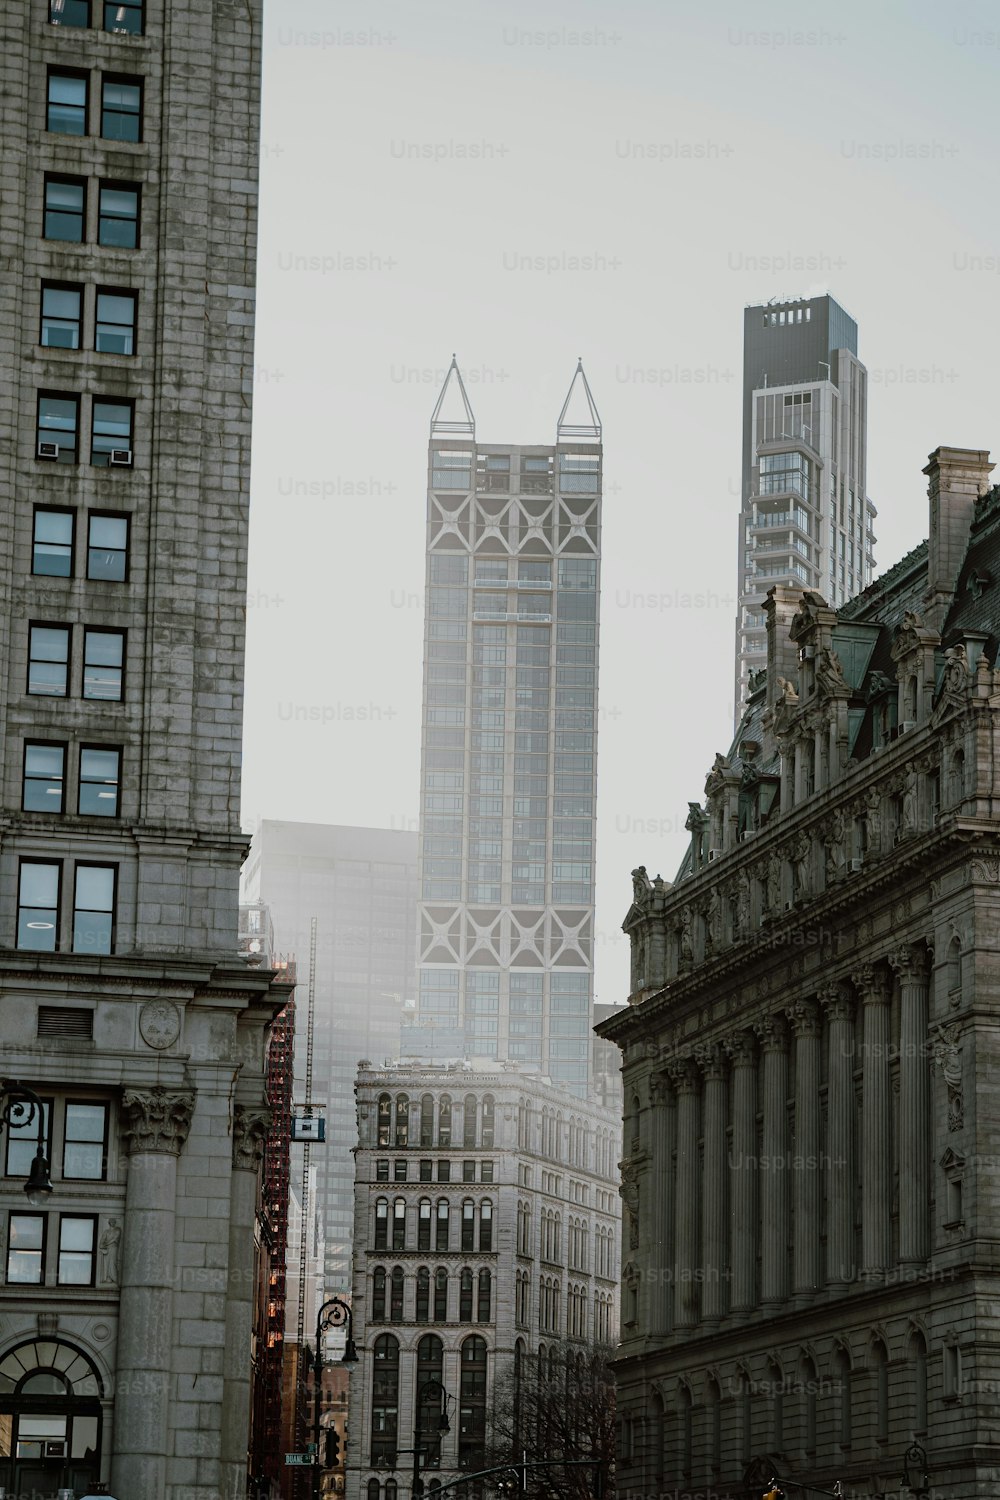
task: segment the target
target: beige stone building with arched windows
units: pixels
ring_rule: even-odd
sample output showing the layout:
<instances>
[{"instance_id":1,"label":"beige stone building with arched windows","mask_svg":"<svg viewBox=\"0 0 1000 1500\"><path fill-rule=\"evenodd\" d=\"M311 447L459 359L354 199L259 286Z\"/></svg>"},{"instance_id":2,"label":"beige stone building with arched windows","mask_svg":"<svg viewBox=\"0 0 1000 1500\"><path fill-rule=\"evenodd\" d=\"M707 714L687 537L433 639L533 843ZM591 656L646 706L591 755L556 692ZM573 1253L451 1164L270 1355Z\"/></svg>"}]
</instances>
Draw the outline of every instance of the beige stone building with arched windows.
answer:
<instances>
[{"instance_id":1,"label":"beige stone building with arched windows","mask_svg":"<svg viewBox=\"0 0 1000 1500\"><path fill-rule=\"evenodd\" d=\"M744 1496L772 1475L858 1496L926 1487L950 1500L995 1497L1000 1487L997 1326L1000 1131L997 1124L1000 869L1000 489L989 487L989 454L941 447L929 459L930 538L857 598L833 610L818 594L776 586L768 595L768 654L729 754L717 756L706 783L706 804L690 803L691 847L674 885L637 868L626 926L632 941L631 1005L599 1028L624 1051L626 1234L619 1380L619 1493Z\"/></svg>"},{"instance_id":2,"label":"beige stone building with arched windows","mask_svg":"<svg viewBox=\"0 0 1000 1500\"><path fill-rule=\"evenodd\" d=\"M618 1187L621 1129L618 1113L590 1104L515 1065L486 1062L360 1066L356 1088L358 1107L354 1244L353 1331L360 1358L351 1375L346 1462L346 1500L394 1500L399 1488L409 1494L416 1444L428 1491L484 1466L495 1375L520 1357L556 1342L584 1346L616 1342L621 1209ZM450 1431L438 1434L442 1403L446 1406Z\"/></svg>"}]
</instances>

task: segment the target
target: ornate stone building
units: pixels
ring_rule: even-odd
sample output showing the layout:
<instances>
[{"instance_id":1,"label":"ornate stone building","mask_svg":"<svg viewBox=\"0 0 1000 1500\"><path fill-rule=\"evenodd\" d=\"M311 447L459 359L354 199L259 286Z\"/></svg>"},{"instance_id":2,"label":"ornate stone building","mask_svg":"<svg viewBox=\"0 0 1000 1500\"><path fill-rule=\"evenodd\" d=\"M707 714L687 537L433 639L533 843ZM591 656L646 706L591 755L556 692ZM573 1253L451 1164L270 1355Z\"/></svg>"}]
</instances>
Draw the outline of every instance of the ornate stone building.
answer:
<instances>
[{"instance_id":1,"label":"ornate stone building","mask_svg":"<svg viewBox=\"0 0 1000 1500\"><path fill-rule=\"evenodd\" d=\"M361 1064L357 1084L359 1144L356 1154L353 1321L360 1361L350 1377L346 1477L346 1500L395 1500L400 1484L408 1490L416 1437L428 1492L484 1467L495 1376L550 1346L609 1344L616 1340L621 1208L618 1196L619 1117L514 1064L403 1062L391 1068ZM442 1404L447 1406L450 1432L437 1432Z\"/></svg>"},{"instance_id":2,"label":"ornate stone building","mask_svg":"<svg viewBox=\"0 0 1000 1500\"><path fill-rule=\"evenodd\" d=\"M993 671L1000 634L1000 490L989 488L989 454L941 447L929 459L930 538L860 595L835 611L816 593L775 586L767 597L768 653L729 754L717 756L706 784L707 802L690 804L691 846L675 884L634 871L634 900L624 925L632 940L631 1005L599 1028L623 1049L625 1082L623 1332L617 1369L621 1424L618 1492L739 1495L772 1473L853 1495L909 1493L899 1476L951 1500L995 1496L1000 1488L1000 1441L997 1436L997 1119L1000 881L1000 673Z\"/></svg>"},{"instance_id":3,"label":"ornate stone building","mask_svg":"<svg viewBox=\"0 0 1000 1500\"><path fill-rule=\"evenodd\" d=\"M237 953L239 869L246 852L239 811L253 344L261 5L183 0L12 0L3 11L0 330L0 1023L4 1075L34 1090L36 1119L7 1118L0 1140L0 1490L47 1500L108 1483L121 1500L236 1500L246 1494L256 1194L265 1129L265 1031L289 991ZM53 1191L36 1202L23 1192L40 1130Z\"/></svg>"}]
</instances>

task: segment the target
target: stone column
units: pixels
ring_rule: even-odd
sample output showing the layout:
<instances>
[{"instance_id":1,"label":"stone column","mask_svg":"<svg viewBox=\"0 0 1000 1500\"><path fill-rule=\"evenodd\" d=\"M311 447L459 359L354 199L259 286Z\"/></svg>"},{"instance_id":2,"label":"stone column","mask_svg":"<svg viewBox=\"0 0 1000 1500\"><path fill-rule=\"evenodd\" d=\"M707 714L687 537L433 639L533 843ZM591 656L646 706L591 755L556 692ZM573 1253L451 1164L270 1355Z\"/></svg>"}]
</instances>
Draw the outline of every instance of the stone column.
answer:
<instances>
[{"instance_id":1,"label":"stone column","mask_svg":"<svg viewBox=\"0 0 1000 1500\"><path fill-rule=\"evenodd\" d=\"M726 1044L732 1064L732 1108L733 1128L729 1178L731 1209L731 1311L735 1314L747 1314L756 1308L756 1236L757 1160L756 1119L756 1054L753 1033L747 1030L739 1033Z\"/></svg>"},{"instance_id":2,"label":"stone column","mask_svg":"<svg viewBox=\"0 0 1000 1500\"><path fill-rule=\"evenodd\" d=\"M699 1178L699 1074L692 1058L686 1058L670 1065L668 1069L677 1099L676 1237L674 1315L675 1327L691 1327L697 1324L699 1316L698 1280Z\"/></svg>"},{"instance_id":3,"label":"stone column","mask_svg":"<svg viewBox=\"0 0 1000 1500\"><path fill-rule=\"evenodd\" d=\"M228 1276L226 1307L221 1447L223 1500L244 1500L246 1489L247 1450L250 1408L251 1343L255 1260L254 1231L259 1175L270 1117L269 1112L236 1105L234 1114L230 1198Z\"/></svg>"},{"instance_id":4,"label":"stone column","mask_svg":"<svg viewBox=\"0 0 1000 1500\"><path fill-rule=\"evenodd\" d=\"M854 1232L854 1080L854 1052L851 993L844 983L835 983L824 989L819 997L828 1022L827 1119L827 1283L830 1288L843 1288L855 1279Z\"/></svg>"},{"instance_id":5,"label":"stone column","mask_svg":"<svg viewBox=\"0 0 1000 1500\"><path fill-rule=\"evenodd\" d=\"M647 1299L649 1331L655 1334L668 1334L671 1326L671 1296L673 1261L672 1229L673 1207L673 1161L675 1126L675 1114L669 1080L665 1074L655 1074L649 1083L652 1115L650 1180L650 1239L649 1292Z\"/></svg>"},{"instance_id":6,"label":"stone column","mask_svg":"<svg viewBox=\"0 0 1000 1500\"><path fill-rule=\"evenodd\" d=\"M891 1246L891 1204L892 1190L891 1157L890 1002L890 987L886 973L873 965L866 965L851 976L861 999L863 1014L862 1136L862 1272L867 1277L880 1277L890 1264Z\"/></svg>"},{"instance_id":7,"label":"stone column","mask_svg":"<svg viewBox=\"0 0 1000 1500\"><path fill-rule=\"evenodd\" d=\"M820 1243L821 1124L820 1113L820 1081L821 1019L815 1003L807 1000L795 1003L787 1012L795 1037L794 1143L791 1177L793 1196L793 1291L796 1301L803 1306L821 1286Z\"/></svg>"},{"instance_id":8,"label":"stone column","mask_svg":"<svg viewBox=\"0 0 1000 1500\"><path fill-rule=\"evenodd\" d=\"M892 964L900 982L900 1052L899 1143L899 1256L901 1264L922 1264L929 1254L929 1135L928 970L926 950L917 945L900 948L892 957Z\"/></svg>"},{"instance_id":9,"label":"stone column","mask_svg":"<svg viewBox=\"0 0 1000 1500\"><path fill-rule=\"evenodd\" d=\"M155 1088L148 1092L125 1091L119 1113L123 1145L129 1157L121 1264L119 1332L117 1345L114 1441L111 1488L119 1495L139 1495L157 1500L164 1495L170 1397L177 1159L187 1138L194 1109L194 1095Z\"/></svg>"},{"instance_id":10,"label":"stone column","mask_svg":"<svg viewBox=\"0 0 1000 1500\"><path fill-rule=\"evenodd\" d=\"M726 1310L725 1284L727 1279L728 1256L726 1126L726 1074L724 1057L718 1045L703 1048L697 1057L704 1079L702 1181L702 1320L710 1326L715 1327Z\"/></svg>"},{"instance_id":11,"label":"stone column","mask_svg":"<svg viewBox=\"0 0 1000 1500\"><path fill-rule=\"evenodd\" d=\"M760 1040L762 1058L763 1125L760 1177L761 1299L763 1306L774 1308L788 1296L787 1273L789 1228L787 1179L788 1159L787 1124L788 1066L788 1032L782 1016L771 1016L759 1023L756 1029Z\"/></svg>"}]
</instances>

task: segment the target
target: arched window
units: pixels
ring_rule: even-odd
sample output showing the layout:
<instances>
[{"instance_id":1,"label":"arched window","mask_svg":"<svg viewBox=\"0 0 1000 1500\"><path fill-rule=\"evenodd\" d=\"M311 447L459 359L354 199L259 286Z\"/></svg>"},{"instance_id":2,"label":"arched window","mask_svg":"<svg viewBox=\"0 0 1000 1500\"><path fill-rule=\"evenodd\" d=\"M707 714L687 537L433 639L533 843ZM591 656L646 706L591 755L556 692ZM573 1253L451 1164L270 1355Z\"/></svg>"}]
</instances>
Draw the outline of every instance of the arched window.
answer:
<instances>
[{"instance_id":1,"label":"arched window","mask_svg":"<svg viewBox=\"0 0 1000 1500\"><path fill-rule=\"evenodd\" d=\"M833 1363L834 1384L837 1406L836 1440L842 1449L848 1450L852 1443L851 1379L850 1362L845 1351L840 1347L834 1352Z\"/></svg>"},{"instance_id":2,"label":"arched window","mask_svg":"<svg viewBox=\"0 0 1000 1500\"><path fill-rule=\"evenodd\" d=\"M399 1344L395 1337L385 1334L377 1337L373 1349L371 1452L370 1459L374 1466L382 1459L391 1467L395 1467L398 1429L399 1365Z\"/></svg>"},{"instance_id":3,"label":"arched window","mask_svg":"<svg viewBox=\"0 0 1000 1500\"><path fill-rule=\"evenodd\" d=\"M432 1204L430 1198L422 1198L418 1205L418 1230L417 1247L418 1251L428 1251L431 1247Z\"/></svg>"},{"instance_id":4,"label":"arched window","mask_svg":"<svg viewBox=\"0 0 1000 1500\"><path fill-rule=\"evenodd\" d=\"M463 1268L460 1275L459 1322L472 1322L473 1287L473 1274L471 1268Z\"/></svg>"},{"instance_id":5,"label":"arched window","mask_svg":"<svg viewBox=\"0 0 1000 1500\"><path fill-rule=\"evenodd\" d=\"M394 1143L396 1148L405 1149L408 1145L409 1123L409 1095L403 1094L397 1097L395 1107L395 1120Z\"/></svg>"},{"instance_id":6,"label":"arched window","mask_svg":"<svg viewBox=\"0 0 1000 1500\"><path fill-rule=\"evenodd\" d=\"M491 1094L484 1097L482 1109L482 1121L481 1144L484 1149L493 1149L495 1140L495 1100Z\"/></svg>"},{"instance_id":7,"label":"arched window","mask_svg":"<svg viewBox=\"0 0 1000 1500\"><path fill-rule=\"evenodd\" d=\"M406 1250L406 1207L405 1200L400 1197L394 1200L393 1211L392 1249L397 1250Z\"/></svg>"},{"instance_id":8,"label":"arched window","mask_svg":"<svg viewBox=\"0 0 1000 1500\"><path fill-rule=\"evenodd\" d=\"M376 1201L375 1216L374 1250L384 1250L388 1248L388 1199L380 1198Z\"/></svg>"},{"instance_id":9,"label":"arched window","mask_svg":"<svg viewBox=\"0 0 1000 1500\"><path fill-rule=\"evenodd\" d=\"M438 1268L435 1275L434 1318L435 1323L443 1323L447 1321L448 1315L447 1303L448 1289L448 1274L446 1268Z\"/></svg>"},{"instance_id":10,"label":"arched window","mask_svg":"<svg viewBox=\"0 0 1000 1500\"><path fill-rule=\"evenodd\" d=\"M486 1395L487 1387L487 1346L485 1340L476 1334L465 1340L461 1347L461 1363L459 1403L460 1413L458 1455L459 1469L479 1470L485 1466Z\"/></svg>"},{"instance_id":11,"label":"arched window","mask_svg":"<svg viewBox=\"0 0 1000 1500\"><path fill-rule=\"evenodd\" d=\"M380 1500L380 1485L378 1479L373 1477L368 1480L367 1487L367 1500Z\"/></svg>"},{"instance_id":12,"label":"arched window","mask_svg":"<svg viewBox=\"0 0 1000 1500\"><path fill-rule=\"evenodd\" d=\"M0 1359L0 1431L4 1435L0 1456L0 1477L6 1482L8 1494L53 1493L63 1483L71 1484L82 1493L93 1487L100 1475L104 1387L96 1368L87 1356L71 1344L47 1340L21 1343Z\"/></svg>"},{"instance_id":13,"label":"arched window","mask_svg":"<svg viewBox=\"0 0 1000 1500\"><path fill-rule=\"evenodd\" d=\"M488 1323L491 1319L491 1272L487 1269L480 1269L478 1281L477 1319L481 1323Z\"/></svg>"},{"instance_id":14,"label":"arched window","mask_svg":"<svg viewBox=\"0 0 1000 1500\"><path fill-rule=\"evenodd\" d=\"M493 1207L491 1199L483 1199L480 1204L479 1248L481 1252L492 1252L493 1223Z\"/></svg>"},{"instance_id":15,"label":"arched window","mask_svg":"<svg viewBox=\"0 0 1000 1500\"><path fill-rule=\"evenodd\" d=\"M386 1301L386 1272L384 1267L379 1266L375 1268L373 1279L372 1310L372 1318L374 1322L381 1322L385 1320Z\"/></svg>"},{"instance_id":16,"label":"arched window","mask_svg":"<svg viewBox=\"0 0 1000 1500\"><path fill-rule=\"evenodd\" d=\"M402 1266L397 1266L392 1270L391 1285L390 1310L390 1322L403 1322L404 1278L404 1272Z\"/></svg>"},{"instance_id":17,"label":"arched window","mask_svg":"<svg viewBox=\"0 0 1000 1500\"><path fill-rule=\"evenodd\" d=\"M477 1143L477 1104L475 1096L471 1094L467 1094L464 1101L463 1118L463 1148L474 1149Z\"/></svg>"},{"instance_id":18,"label":"arched window","mask_svg":"<svg viewBox=\"0 0 1000 1500\"><path fill-rule=\"evenodd\" d=\"M385 1500L397 1500L398 1490L398 1485L395 1479L390 1478L386 1480L385 1493Z\"/></svg>"},{"instance_id":19,"label":"arched window","mask_svg":"<svg viewBox=\"0 0 1000 1500\"><path fill-rule=\"evenodd\" d=\"M421 1455L421 1467L440 1467L441 1420L444 1399L441 1388L443 1377L443 1342L435 1335L425 1335L419 1342L417 1348L417 1383L415 1405L415 1429L418 1444L424 1451Z\"/></svg>"},{"instance_id":20,"label":"arched window","mask_svg":"<svg viewBox=\"0 0 1000 1500\"><path fill-rule=\"evenodd\" d=\"M426 1266L418 1267L416 1285L415 1318L417 1322L428 1322L430 1314L430 1272Z\"/></svg>"},{"instance_id":21,"label":"arched window","mask_svg":"<svg viewBox=\"0 0 1000 1500\"><path fill-rule=\"evenodd\" d=\"M433 1146L434 1105L432 1095L426 1093L421 1097L420 1112L420 1147L429 1148Z\"/></svg>"},{"instance_id":22,"label":"arched window","mask_svg":"<svg viewBox=\"0 0 1000 1500\"><path fill-rule=\"evenodd\" d=\"M438 1113L438 1148L450 1148L451 1144L452 1120L452 1101L450 1095L446 1094L441 1097Z\"/></svg>"},{"instance_id":23,"label":"arched window","mask_svg":"<svg viewBox=\"0 0 1000 1500\"><path fill-rule=\"evenodd\" d=\"M875 1412L875 1441L882 1446L887 1443L889 1438L889 1399L888 1356L884 1344L877 1340L872 1347L872 1362L874 1378Z\"/></svg>"},{"instance_id":24,"label":"arched window","mask_svg":"<svg viewBox=\"0 0 1000 1500\"><path fill-rule=\"evenodd\" d=\"M388 1093L384 1093L379 1096L377 1103L377 1146L382 1147L388 1147L391 1142L391 1132L392 1110L391 1099Z\"/></svg>"},{"instance_id":25,"label":"arched window","mask_svg":"<svg viewBox=\"0 0 1000 1500\"><path fill-rule=\"evenodd\" d=\"M447 1199L442 1198L437 1201L435 1248L440 1251L449 1249L449 1204Z\"/></svg>"},{"instance_id":26,"label":"arched window","mask_svg":"<svg viewBox=\"0 0 1000 1500\"><path fill-rule=\"evenodd\" d=\"M464 1199L462 1205L461 1236L461 1251L470 1252L474 1250L475 1214L475 1205L473 1199Z\"/></svg>"},{"instance_id":27,"label":"arched window","mask_svg":"<svg viewBox=\"0 0 1000 1500\"><path fill-rule=\"evenodd\" d=\"M916 1436L927 1432L927 1345L922 1333L914 1332L910 1342L910 1359L913 1369L913 1431Z\"/></svg>"}]
</instances>

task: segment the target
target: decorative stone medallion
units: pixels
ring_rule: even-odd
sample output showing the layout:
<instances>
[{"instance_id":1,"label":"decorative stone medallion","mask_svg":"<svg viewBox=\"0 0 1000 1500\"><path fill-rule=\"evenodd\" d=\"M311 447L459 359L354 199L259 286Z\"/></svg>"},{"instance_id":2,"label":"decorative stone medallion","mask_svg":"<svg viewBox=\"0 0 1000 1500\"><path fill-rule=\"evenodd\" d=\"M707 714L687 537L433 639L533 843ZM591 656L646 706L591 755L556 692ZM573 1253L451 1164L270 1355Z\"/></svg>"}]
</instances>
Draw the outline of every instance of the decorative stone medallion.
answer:
<instances>
[{"instance_id":1,"label":"decorative stone medallion","mask_svg":"<svg viewBox=\"0 0 1000 1500\"><path fill-rule=\"evenodd\" d=\"M178 1039L181 1024L179 1011L172 1002L165 1000L155 1000L146 1003L140 1012L139 1021L140 1034L147 1045L156 1050L162 1050L172 1045Z\"/></svg>"}]
</instances>

